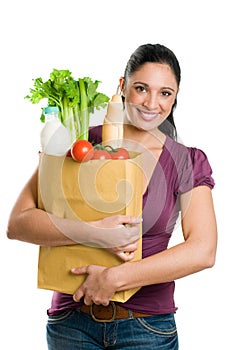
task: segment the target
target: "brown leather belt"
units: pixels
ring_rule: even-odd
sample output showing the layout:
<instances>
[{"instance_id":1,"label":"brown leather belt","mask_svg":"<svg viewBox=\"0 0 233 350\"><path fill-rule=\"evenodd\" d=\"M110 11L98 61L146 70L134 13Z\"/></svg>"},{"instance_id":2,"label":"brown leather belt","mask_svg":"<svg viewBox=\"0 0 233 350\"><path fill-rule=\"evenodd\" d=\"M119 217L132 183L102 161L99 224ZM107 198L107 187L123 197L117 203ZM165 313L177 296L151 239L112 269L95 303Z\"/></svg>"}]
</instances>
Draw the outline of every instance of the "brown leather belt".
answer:
<instances>
[{"instance_id":1,"label":"brown leather belt","mask_svg":"<svg viewBox=\"0 0 233 350\"><path fill-rule=\"evenodd\" d=\"M81 305L80 310L85 313L92 316L92 319L97 322L111 322L117 319L126 319L144 317L151 316L151 315L134 311L129 310L117 304L116 304L112 301L111 300L108 306L106 306L93 304L89 306L85 305L85 303L82 307Z\"/></svg>"}]
</instances>

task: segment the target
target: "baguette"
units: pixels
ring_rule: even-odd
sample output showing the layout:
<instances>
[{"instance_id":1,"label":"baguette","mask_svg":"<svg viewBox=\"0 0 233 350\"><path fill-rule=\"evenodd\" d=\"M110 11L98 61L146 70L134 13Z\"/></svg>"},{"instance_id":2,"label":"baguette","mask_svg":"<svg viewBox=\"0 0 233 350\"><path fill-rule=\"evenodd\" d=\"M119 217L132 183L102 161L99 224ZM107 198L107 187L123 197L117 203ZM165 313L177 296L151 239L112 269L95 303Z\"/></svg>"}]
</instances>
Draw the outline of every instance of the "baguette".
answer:
<instances>
[{"instance_id":1,"label":"baguette","mask_svg":"<svg viewBox=\"0 0 233 350\"><path fill-rule=\"evenodd\" d=\"M113 95L109 103L108 104L107 112L103 122L102 135L102 141L104 145L108 144L115 148L120 147L121 147L122 140L123 136L123 120L124 116L122 100L120 95L118 94L114 94L116 95Z\"/></svg>"}]
</instances>

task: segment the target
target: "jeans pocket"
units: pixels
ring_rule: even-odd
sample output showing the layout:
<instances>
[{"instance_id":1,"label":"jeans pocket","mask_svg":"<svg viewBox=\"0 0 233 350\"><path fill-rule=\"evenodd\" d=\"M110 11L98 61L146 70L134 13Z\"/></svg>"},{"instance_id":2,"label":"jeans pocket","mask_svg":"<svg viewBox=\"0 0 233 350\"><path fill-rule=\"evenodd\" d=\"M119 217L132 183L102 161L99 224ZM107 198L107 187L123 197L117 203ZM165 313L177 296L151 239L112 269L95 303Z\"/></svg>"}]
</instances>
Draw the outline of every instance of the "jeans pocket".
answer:
<instances>
[{"instance_id":1,"label":"jeans pocket","mask_svg":"<svg viewBox=\"0 0 233 350\"><path fill-rule=\"evenodd\" d=\"M49 315L48 318L48 323L51 324L57 324L67 320L68 318L72 316L75 311L76 310L67 310L65 311L64 311L56 315Z\"/></svg>"},{"instance_id":2,"label":"jeans pocket","mask_svg":"<svg viewBox=\"0 0 233 350\"><path fill-rule=\"evenodd\" d=\"M146 330L153 333L160 335L160 336L169 337L173 336L177 334L177 330L175 321L173 313L168 315L165 315L151 316L143 318L137 318L138 324Z\"/></svg>"}]
</instances>

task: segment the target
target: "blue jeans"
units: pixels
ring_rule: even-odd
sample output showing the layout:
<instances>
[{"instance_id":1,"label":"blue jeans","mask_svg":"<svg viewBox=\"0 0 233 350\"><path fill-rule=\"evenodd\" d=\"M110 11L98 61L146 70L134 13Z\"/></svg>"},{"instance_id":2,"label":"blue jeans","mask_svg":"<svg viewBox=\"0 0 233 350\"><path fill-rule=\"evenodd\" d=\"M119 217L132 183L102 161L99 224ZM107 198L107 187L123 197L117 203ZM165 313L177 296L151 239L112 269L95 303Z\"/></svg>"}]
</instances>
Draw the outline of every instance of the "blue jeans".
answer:
<instances>
[{"instance_id":1,"label":"blue jeans","mask_svg":"<svg viewBox=\"0 0 233 350\"><path fill-rule=\"evenodd\" d=\"M173 314L148 316L143 318L134 318L117 320L107 323L94 321L91 316L82 312L78 309L67 311L55 316L49 316L47 326L47 341L49 350L98 350L103 349L116 350L120 349L129 350L178 350L178 339L175 321Z\"/></svg>"}]
</instances>

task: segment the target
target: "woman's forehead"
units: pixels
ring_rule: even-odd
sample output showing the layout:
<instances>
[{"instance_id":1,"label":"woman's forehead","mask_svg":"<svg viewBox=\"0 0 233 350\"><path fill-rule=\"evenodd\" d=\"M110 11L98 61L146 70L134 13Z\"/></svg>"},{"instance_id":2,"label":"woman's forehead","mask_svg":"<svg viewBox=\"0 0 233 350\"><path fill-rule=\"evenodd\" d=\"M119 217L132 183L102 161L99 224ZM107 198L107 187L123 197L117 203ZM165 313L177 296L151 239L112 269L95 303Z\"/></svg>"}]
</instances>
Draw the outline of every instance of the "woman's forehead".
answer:
<instances>
[{"instance_id":1,"label":"woman's forehead","mask_svg":"<svg viewBox=\"0 0 233 350\"><path fill-rule=\"evenodd\" d=\"M169 84L170 87L170 84L173 88L177 88L177 84L175 75L173 71L169 65L168 64L160 63L148 62L144 64L136 71L129 77L129 81L131 84L140 83L146 84L150 86L156 84L163 85L165 86Z\"/></svg>"}]
</instances>

